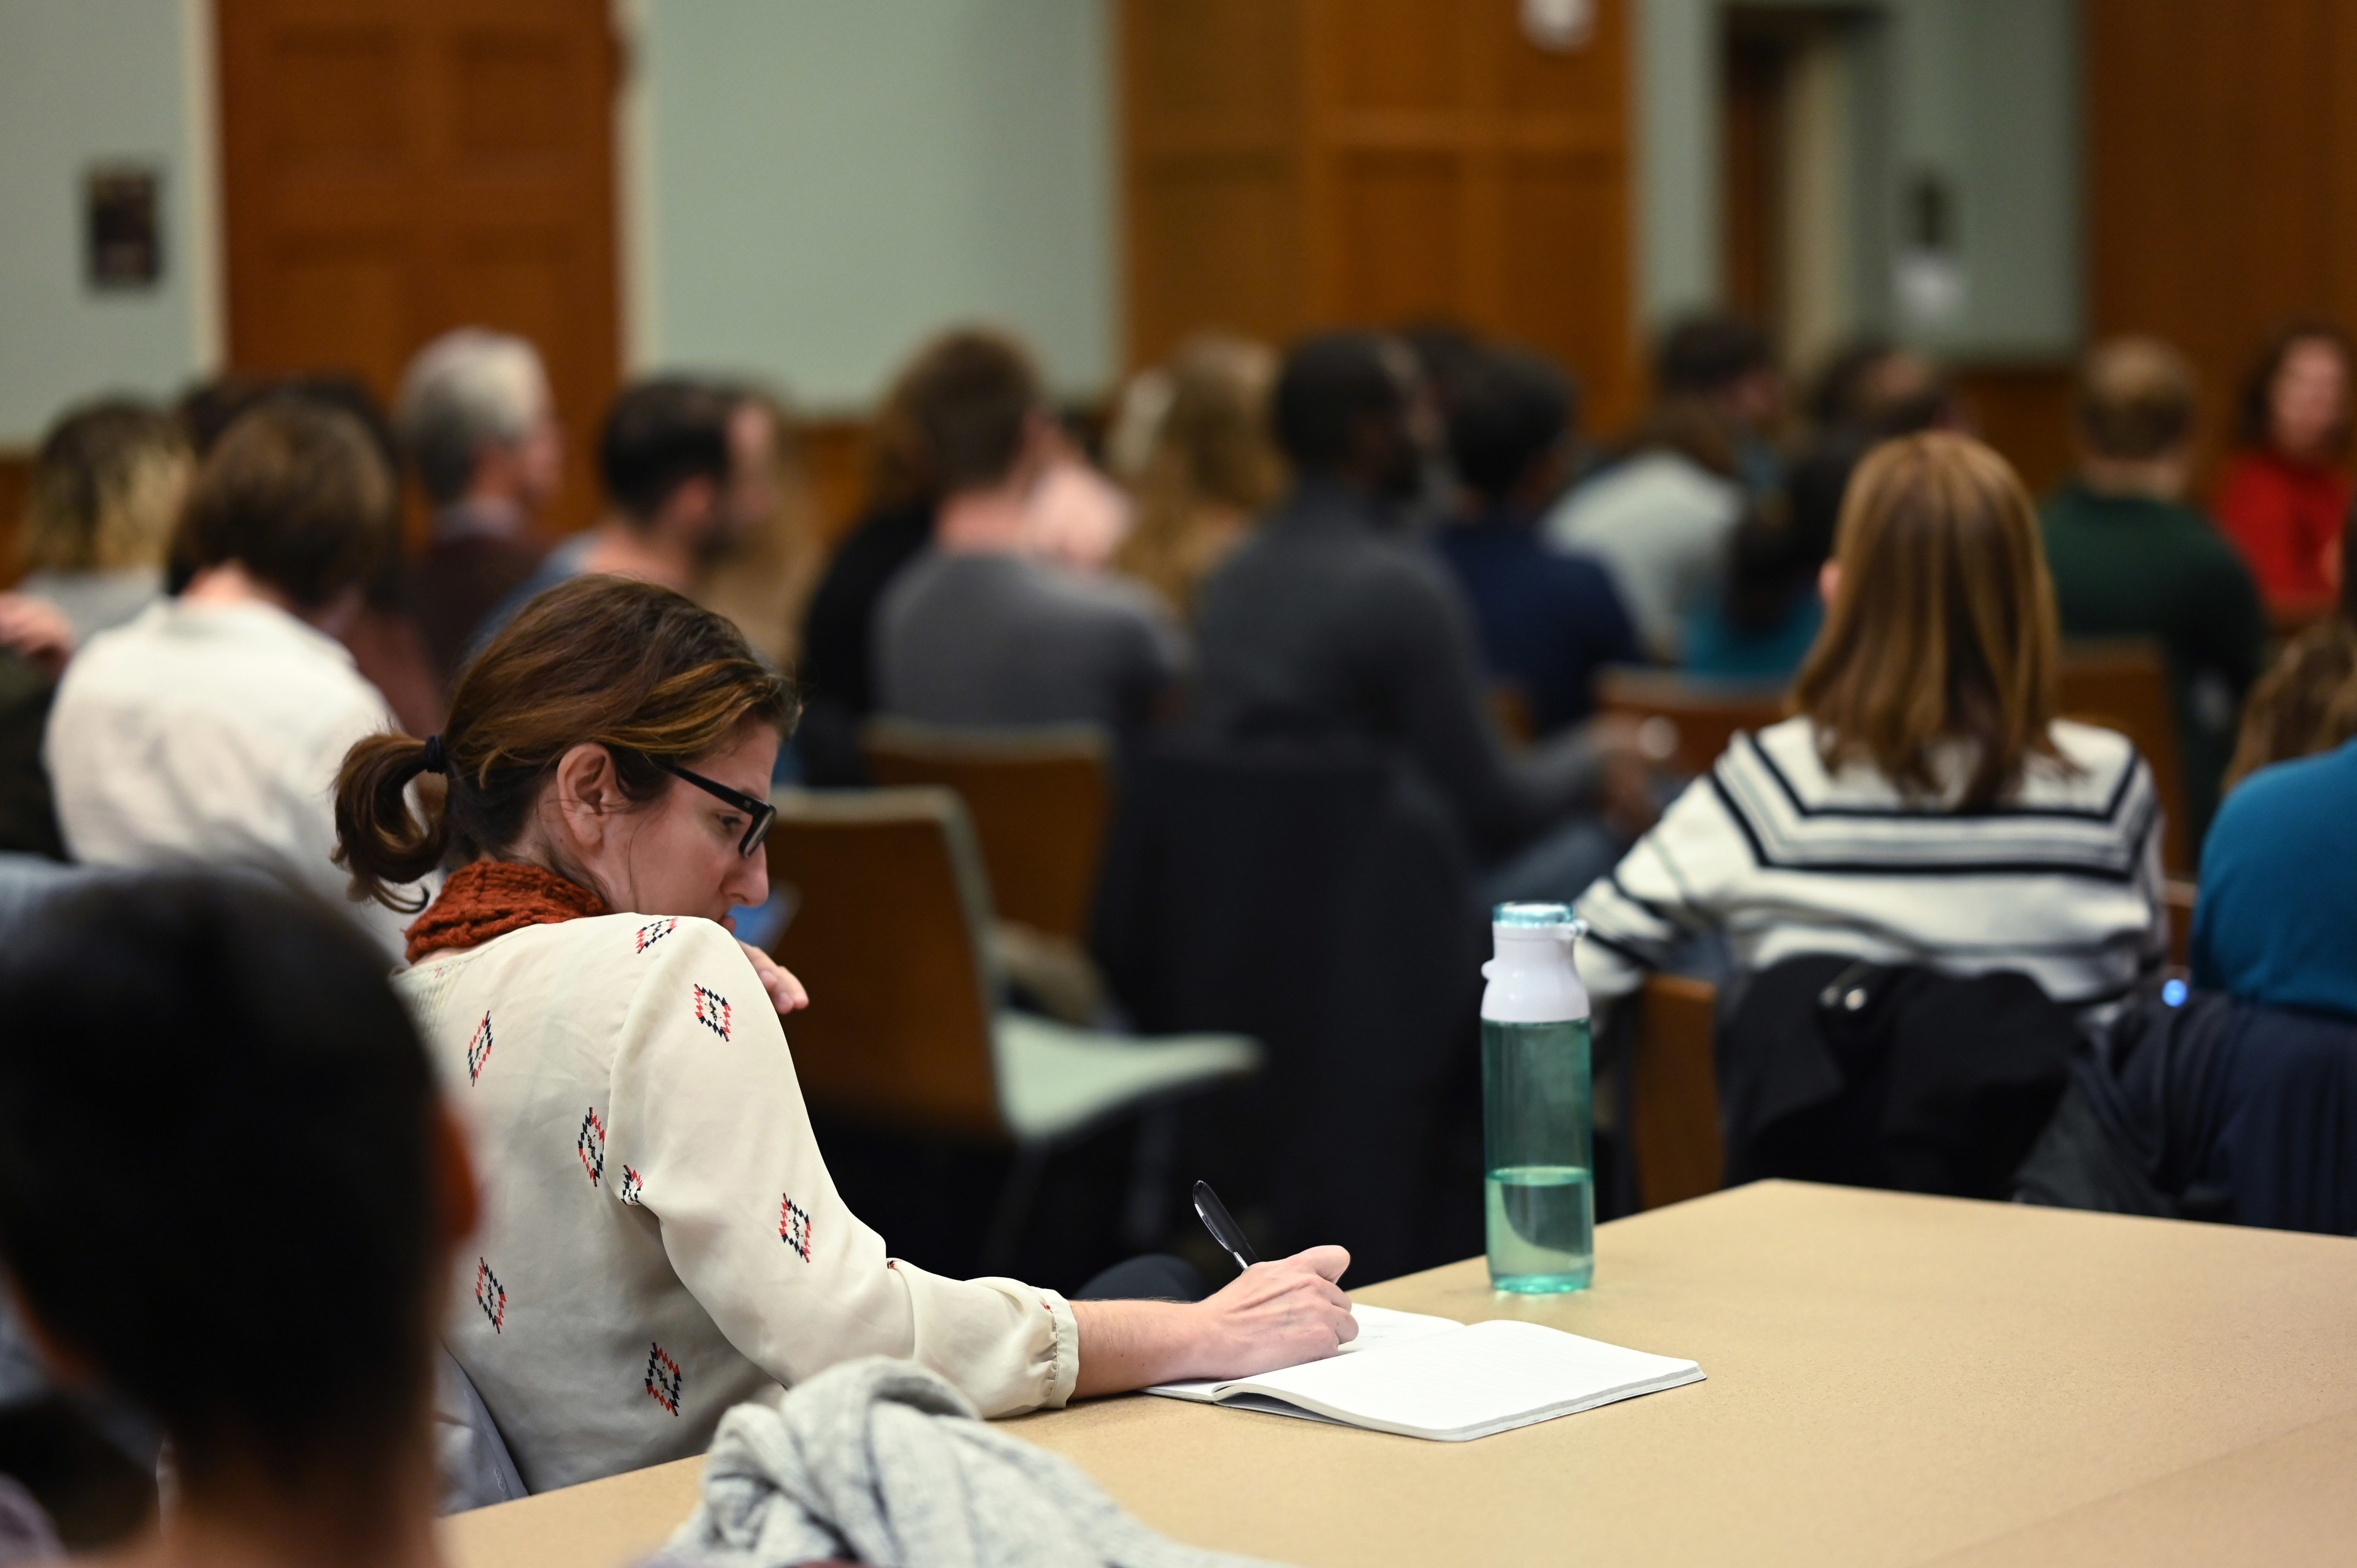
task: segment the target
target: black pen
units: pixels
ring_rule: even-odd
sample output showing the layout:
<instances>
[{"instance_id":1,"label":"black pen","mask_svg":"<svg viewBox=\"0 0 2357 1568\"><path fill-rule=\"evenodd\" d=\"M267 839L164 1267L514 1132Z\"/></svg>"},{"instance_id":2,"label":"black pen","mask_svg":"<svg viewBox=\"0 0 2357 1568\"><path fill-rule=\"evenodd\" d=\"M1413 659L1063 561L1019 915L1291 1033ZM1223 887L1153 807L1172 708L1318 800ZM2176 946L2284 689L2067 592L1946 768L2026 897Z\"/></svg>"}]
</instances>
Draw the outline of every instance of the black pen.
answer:
<instances>
[{"instance_id":1,"label":"black pen","mask_svg":"<svg viewBox=\"0 0 2357 1568\"><path fill-rule=\"evenodd\" d=\"M1199 1180L1193 1187L1193 1203L1197 1213L1217 1243L1233 1257L1241 1268L1248 1269L1257 1262L1243 1232L1209 1184Z\"/></svg>"}]
</instances>

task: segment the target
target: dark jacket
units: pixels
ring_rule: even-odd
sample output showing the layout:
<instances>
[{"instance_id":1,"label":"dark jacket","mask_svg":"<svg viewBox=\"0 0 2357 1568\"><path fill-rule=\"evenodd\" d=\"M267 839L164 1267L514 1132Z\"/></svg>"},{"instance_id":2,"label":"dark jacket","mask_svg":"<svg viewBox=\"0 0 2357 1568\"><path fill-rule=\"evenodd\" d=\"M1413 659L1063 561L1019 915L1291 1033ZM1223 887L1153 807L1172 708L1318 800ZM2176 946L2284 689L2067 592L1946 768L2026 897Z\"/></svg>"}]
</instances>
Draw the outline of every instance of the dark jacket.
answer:
<instances>
[{"instance_id":1,"label":"dark jacket","mask_svg":"<svg viewBox=\"0 0 2357 1568\"><path fill-rule=\"evenodd\" d=\"M1476 855L1495 861L1534 837L1589 797L1595 783L1595 754L1574 737L1510 761L1490 719L1469 611L1457 585L1431 555L1394 535L1372 506L1339 484L1313 479L1306 482L1204 584L1198 597L1199 718L1207 735L1231 743L1281 737L1309 744L1352 743L1396 758L1415 769L1445 800Z\"/></svg>"},{"instance_id":2,"label":"dark jacket","mask_svg":"<svg viewBox=\"0 0 2357 1568\"><path fill-rule=\"evenodd\" d=\"M2004 971L1962 979L1921 967L1876 965L1836 955L1789 959L1750 978L1720 1023L1717 1051L1728 1185L1775 1176L1965 1197L2003 1197L2012 1192L2014 1174L2054 1110L2077 1033L2074 1019L2024 974Z\"/></svg>"},{"instance_id":3,"label":"dark jacket","mask_svg":"<svg viewBox=\"0 0 2357 1568\"><path fill-rule=\"evenodd\" d=\"M1140 1031L1235 1030L1261 1039L1270 1054L1266 1072L1197 1117L1186 1154L1239 1209L1257 1208L1273 1216L1275 1250L1334 1240L1351 1249L1353 1273L1374 1279L1439 1263L1479 1246L1478 1176L1458 1187L1432 1177L1446 1087L1469 1088L1486 932L1470 891L1469 866L1444 807L1412 773L1361 748L1313 749L1278 744L1239 748L1170 744L1147 749L1129 770L1106 857L1095 947L1112 987Z\"/></svg>"}]
</instances>

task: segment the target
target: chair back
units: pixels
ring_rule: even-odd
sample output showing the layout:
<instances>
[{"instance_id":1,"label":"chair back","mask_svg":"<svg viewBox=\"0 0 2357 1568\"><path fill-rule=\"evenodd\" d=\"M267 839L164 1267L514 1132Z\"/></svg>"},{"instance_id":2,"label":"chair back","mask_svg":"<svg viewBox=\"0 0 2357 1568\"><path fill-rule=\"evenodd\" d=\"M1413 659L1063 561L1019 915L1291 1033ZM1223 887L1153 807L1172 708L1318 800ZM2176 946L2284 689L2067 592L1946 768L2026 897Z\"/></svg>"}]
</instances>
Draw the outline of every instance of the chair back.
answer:
<instances>
[{"instance_id":1,"label":"chair back","mask_svg":"<svg viewBox=\"0 0 2357 1568\"><path fill-rule=\"evenodd\" d=\"M1717 1191L1723 1184L1725 1161L1715 1059L1716 987L1706 981L1657 973L1648 977L1636 1004L1636 1037L1630 1055L1631 1140L1640 1208L1653 1208Z\"/></svg>"},{"instance_id":2,"label":"chair back","mask_svg":"<svg viewBox=\"0 0 2357 1568\"><path fill-rule=\"evenodd\" d=\"M813 1005L787 1020L795 1069L811 1103L889 1130L1004 1142L1007 1136L995 1075L992 1027L996 987L984 937L990 922L990 891L959 797L941 788L847 791L781 791L767 848L770 879L788 896L792 915L771 948L776 958L807 984Z\"/></svg>"},{"instance_id":3,"label":"chair back","mask_svg":"<svg viewBox=\"0 0 2357 1568\"><path fill-rule=\"evenodd\" d=\"M1738 730L1758 731L1786 718L1784 686L1754 682L1704 680L1674 671L1614 666L1600 672L1596 689L1599 712L1620 714L1649 725L1663 739L1664 760L1682 773L1697 776L1708 771Z\"/></svg>"},{"instance_id":4,"label":"chair back","mask_svg":"<svg viewBox=\"0 0 2357 1568\"><path fill-rule=\"evenodd\" d=\"M2137 747L2153 771L2158 795L2165 815L2162 848L2164 870L2186 877L2195 873L2187 829L2175 711L2163 652L2158 644L2145 638L2073 641L2065 645L2061 679L2061 713L2068 717L2121 732Z\"/></svg>"},{"instance_id":5,"label":"chair back","mask_svg":"<svg viewBox=\"0 0 2357 1568\"><path fill-rule=\"evenodd\" d=\"M977 838L998 917L1076 943L1086 938L1112 804L1111 741L1103 730L1089 724L974 730L886 719L872 720L861 730L861 744L870 775L879 786L943 786L961 797Z\"/></svg>"}]
</instances>

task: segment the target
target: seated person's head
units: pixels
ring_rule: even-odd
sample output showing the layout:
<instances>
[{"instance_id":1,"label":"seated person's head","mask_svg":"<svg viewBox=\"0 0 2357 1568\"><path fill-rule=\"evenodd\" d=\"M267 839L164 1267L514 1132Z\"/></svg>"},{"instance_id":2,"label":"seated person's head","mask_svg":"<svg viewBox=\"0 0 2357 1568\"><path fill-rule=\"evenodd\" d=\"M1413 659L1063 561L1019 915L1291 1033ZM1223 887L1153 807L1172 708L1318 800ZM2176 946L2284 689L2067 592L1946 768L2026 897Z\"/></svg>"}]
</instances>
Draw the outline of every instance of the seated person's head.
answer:
<instances>
[{"instance_id":1,"label":"seated person's head","mask_svg":"<svg viewBox=\"0 0 2357 1568\"><path fill-rule=\"evenodd\" d=\"M1823 574L1828 617L1794 687L1794 704L1813 720L1828 768L1862 759L1902 789L1938 799L1955 787L1937 760L1945 746L1960 743L1968 774L1957 804L1971 809L1992 804L2015 786L2032 754L2050 754L2060 637L2035 512L2017 477L2004 459L1975 439L1947 433L1927 433L1886 442L1868 454L1847 484L1832 558Z\"/></svg>"},{"instance_id":2,"label":"seated person's head","mask_svg":"<svg viewBox=\"0 0 2357 1568\"><path fill-rule=\"evenodd\" d=\"M2242 401L2241 440L2246 447L2268 448L2297 462L2314 464L2337 460L2347 447L2352 420L2352 349L2348 338L2339 328L2321 322L2301 322L2285 328L2270 342L2246 382Z\"/></svg>"},{"instance_id":3,"label":"seated person's head","mask_svg":"<svg viewBox=\"0 0 2357 1568\"><path fill-rule=\"evenodd\" d=\"M2190 363L2169 345L2151 338L2126 337L2102 343L2090 352L2082 371L2075 414L2083 475L2091 488L2104 493L2144 494L2172 500L2183 493L2188 476L2190 443L2198 403L2198 388Z\"/></svg>"},{"instance_id":4,"label":"seated person's head","mask_svg":"<svg viewBox=\"0 0 2357 1568\"><path fill-rule=\"evenodd\" d=\"M1312 337L1295 345L1285 360L1274 394L1274 422L1279 447L1299 475L1340 482L1373 498L1400 501L1416 494L1422 482L1425 434L1420 427L1419 389L1414 360L1405 348L1393 339L1363 332L1337 332Z\"/></svg>"},{"instance_id":5,"label":"seated person's head","mask_svg":"<svg viewBox=\"0 0 2357 1568\"><path fill-rule=\"evenodd\" d=\"M1764 434L1776 420L1782 396L1781 381L1770 340L1760 328L1737 317L1714 315L1693 317L1675 323L1663 336L1656 349L1654 369L1656 395L1664 402L1689 399L1706 403L1740 433Z\"/></svg>"},{"instance_id":6,"label":"seated person's head","mask_svg":"<svg viewBox=\"0 0 2357 1568\"><path fill-rule=\"evenodd\" d=\"M215 444L197 473L175 548L193 575L234 570L305 618L328 624L360 598L360 591L394 545L396 483L374 441L354 415L306 397L270 395L239 416Z\"/></svg>"},{"instance_id":7,"label":"seated person's head","mask_svg":"<svg viewBox=\"0 0 2357 1568\"><path fill-rule=\"evenodd\" d=\"M189 485L193 466L191 450L177 422L161 410L136 402L112 400L72 410L50 428L36 456L19 550L28 570L76 572L160 569Z\"/></svg>"},{"instance_id":8,"label":"seated person's head","mask_svg":"<svg viewBox=\"0 0 2357 1568\"><path fill-rule=\"evenodd\" d=\"M1057 445L1054 425L1036 365L1020 343L998 332L968 328L949 332L931 342L901 371L878 421L878 493L890 502L936 505L960 495L1024 489L1044 470Z\"/></svg>"},{"instance_id":9,"label":"seated person's head","mask_svg":"<svg viewBox=\"0 0 2357 1568\"><path fill-rule=\"evenodd\" d=\"M0 1261L31 1331L64 1385L99 1388L152 1415L168 1433L183 1497L177 1527L210 1533L219 1547L307 1512L361 1540L429 1529L437 1489L428 1432L434 1346L455 1248L474 1225L476 1189L407 1013L385 980L382 953L339 915L257 883L174 876L107 881L52 896L0 957Z\"/></svg>"},{"instance_id":10,"label":"seated person's head","mask_svg":"<svg viewBox=\"0 0 2357 1568\"><path fill-rule=\"evenodd\" d=\"M545 371L537 349L522 338L468 327L443 335L419 351L405 370L395 409L400 436L430 501L438 508L468 499L507 504L529 515L546 504L562 478L563 446Z\"/></svg>"},{"instance_id":11,"label":"seated person's head","mask_svg":"<svg viewBox=\"0 0 2357 1568\"><path fill-rule=\"evenodd\" d=\"M679 540L698 554L716 552L731 542L726 503L732 473L730 426L736 401L716 387L685 379L668 378L637 382L619 393L602 429L598 450L599 475L612 512L639 534Z\"/></svg>"},{"instance_id":12,"label":"seated person's head","mask_svg":"<svg viewBox=\"0 0 2357 1568\"><path fill-rule=\"evenodd\" d=\"M1447 415L1448 446L1458 480L1481 511L1505 508L1532 516L1552 499L1566 479L1577 392L1568 376L1545 359L1529 352L1489 349L1456 374Z\"/></svg>"},{"instance_id":13,"label":"seated person's head","mask_svg":"<svg viewBox=\"0 0 2357 1568\"><path fill-rule=\"evenodd\" d=\"M393 889L439 867L488 859L530 861L597 894L609 910L718 918L768 897L766 860L748 836L768 800L780 741L797 714L791 688L759 659L732 623L664 587L612 576L585 575L551 589L530 603L459 674L438 748L447 773L444 796L417 821L406 791L429 763L427 743L400 734L369 736L350 751L337 784L338 859L352 873L355 894L393 904ZM680 775L682 768L753 804L728 800Z\"/></svg>"},{"instance_id":14,"label":"seated person's head","mask_svg":"<svg viewBox=\"0 0 2357 1568\"><path fill-rule=\"evenodd\" d=\"M1836 350L1824 363L1811 384L1806 409L1820 442L1835 443L1878 440L1932 429L1967 428L1964 414L1951 386L1933 364L1917 353L1870 335Z\"/></svg>"}]
</instances>

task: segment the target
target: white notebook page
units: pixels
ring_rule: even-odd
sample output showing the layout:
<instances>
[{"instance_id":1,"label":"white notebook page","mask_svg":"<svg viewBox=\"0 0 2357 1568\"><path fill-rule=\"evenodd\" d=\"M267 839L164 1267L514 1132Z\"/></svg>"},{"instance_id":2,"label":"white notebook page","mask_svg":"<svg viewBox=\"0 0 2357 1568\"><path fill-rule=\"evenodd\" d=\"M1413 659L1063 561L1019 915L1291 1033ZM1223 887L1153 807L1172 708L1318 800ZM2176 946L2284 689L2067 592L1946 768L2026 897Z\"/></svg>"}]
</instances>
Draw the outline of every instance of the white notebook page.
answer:
<instances>
[{"instance_id":1,"label":"white notebook page","mask_svg":"<svg viewBox=\"0 0 2357 1568\"><path fill-rule=\"evenodd\" d=\"M1515 1320L1494 1320L1386 1348L1381 1355L1336 1358L1215 1385L1217 1389L1270 1395L1342 1421L1418 1436L1456 1437L1478 1435L1702 1379L1696 1363L1636 1351Z\"/></svg>"}]
</instances>

